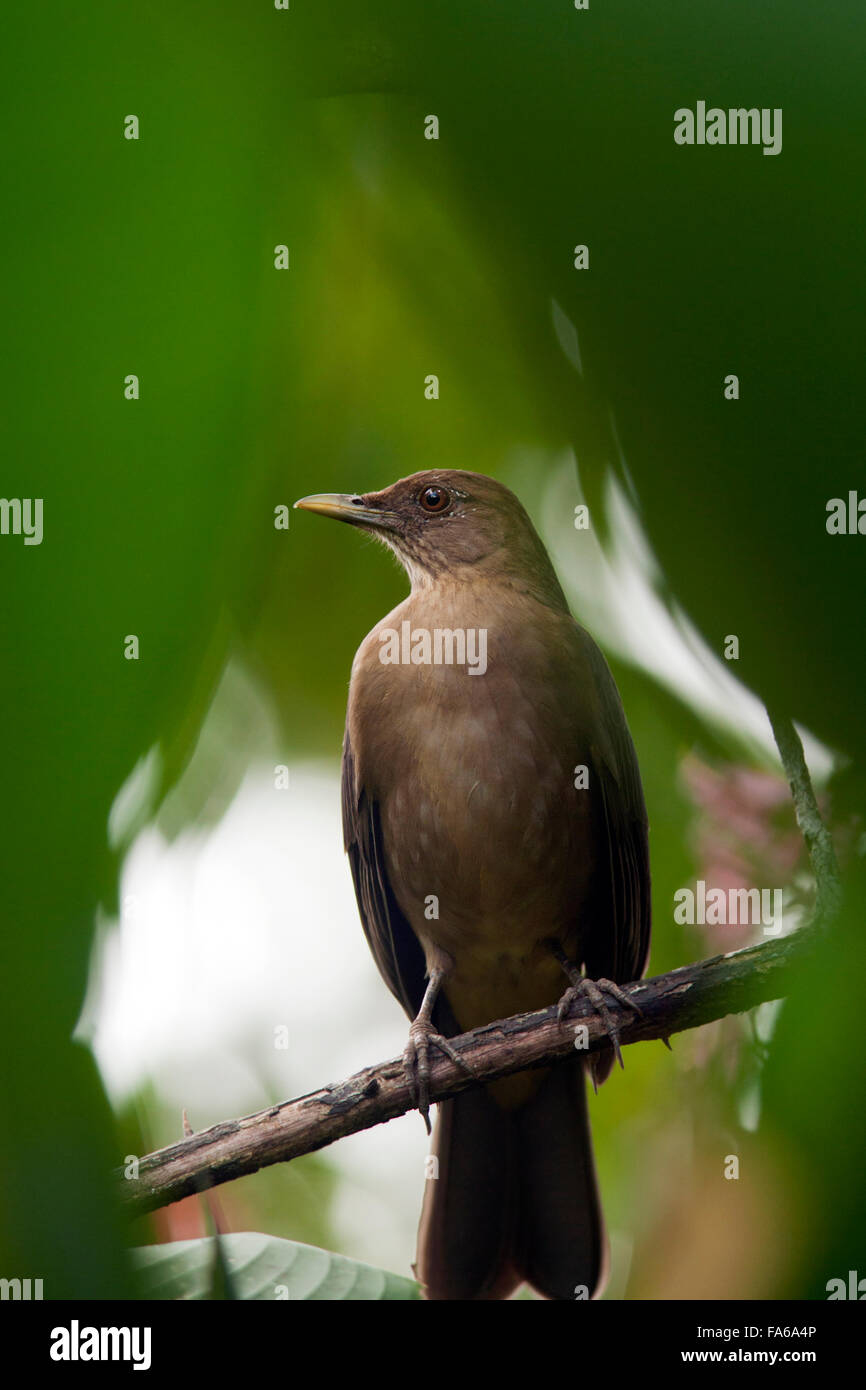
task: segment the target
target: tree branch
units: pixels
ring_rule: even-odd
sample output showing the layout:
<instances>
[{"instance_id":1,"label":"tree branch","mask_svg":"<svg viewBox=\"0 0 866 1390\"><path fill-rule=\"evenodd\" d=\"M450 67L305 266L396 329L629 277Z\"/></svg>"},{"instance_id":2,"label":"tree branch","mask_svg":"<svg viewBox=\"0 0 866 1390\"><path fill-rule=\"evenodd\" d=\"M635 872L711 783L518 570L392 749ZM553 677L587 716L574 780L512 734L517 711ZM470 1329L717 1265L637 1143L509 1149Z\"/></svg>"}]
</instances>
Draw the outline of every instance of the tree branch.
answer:
<instances>
[{"instance_id":1,"label":"tree branch","mask_svg":"<svg viewBox=\"0 0 866 1390\"><path fill-rule=\"evenodd\" d=\"M343 1082L240 1119L223 1122L141 1159L137 1177L121 1181L121 1191L131 1214L140 1214L263 1168L322 1148L343 1137L387 1121L413 1109L413 1101L400 1058L365 1069ZM608 1004L623 1045L650 1039L660 1039L783 996L793 967L814 951L818 933L807 927L787 937L709 959L623 988L640 1008L640 1015L612 1000ZM603 1020L582 1001L560 1025L555 1007L498 1021L452 1040L453 1045L473 1070L474 1080L446 1056L434 1054L431 1066L430 1100L444 1100L464 1089L569 1055L585 1040L587 1052L605 1046L606 1034ZM579 1024L586 1025L585 1039L576 1034Z\"/></svg>"},{"instance_id":2,"label":"tree branch","mask_svg":"<svg viewBox=\"0 0 866 1390\"><path fill-rule=\"evenodd\" d=\"M816 885L815 922L826 925L835 917L841 904L842 894L838 867L831 835L822 819L812 784L801 740L791 719L768 706L767 711L786 775L790 784L798 825L803 835L809 854Z\"/></svg>"}]
</instances>

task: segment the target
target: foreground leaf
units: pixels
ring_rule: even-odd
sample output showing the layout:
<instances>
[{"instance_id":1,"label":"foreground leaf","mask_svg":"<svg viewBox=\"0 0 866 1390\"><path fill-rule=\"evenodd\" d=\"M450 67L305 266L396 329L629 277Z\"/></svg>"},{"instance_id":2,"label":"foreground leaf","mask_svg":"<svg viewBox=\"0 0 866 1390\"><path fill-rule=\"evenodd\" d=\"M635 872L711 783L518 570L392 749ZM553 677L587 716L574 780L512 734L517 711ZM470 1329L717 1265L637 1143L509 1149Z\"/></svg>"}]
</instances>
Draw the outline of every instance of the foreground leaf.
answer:
<instances>
[{"instance_id":1,"label":"foreground leaf","mask_svg":"<svg viewBox=\"0 0 866 1390\"><path fill-rule=\"evenodd\" d=\"M343 1301L419 1300L420 1288L414 1281L311 1246L255 1232L229 1234L220 1238L223 1254L236 1295L243 1300ZM147 1298L171 1300L200 1300L209 1296L215 1252L213 1236L139 1248L131 1252Z\"/></svg>"}]
</instances>

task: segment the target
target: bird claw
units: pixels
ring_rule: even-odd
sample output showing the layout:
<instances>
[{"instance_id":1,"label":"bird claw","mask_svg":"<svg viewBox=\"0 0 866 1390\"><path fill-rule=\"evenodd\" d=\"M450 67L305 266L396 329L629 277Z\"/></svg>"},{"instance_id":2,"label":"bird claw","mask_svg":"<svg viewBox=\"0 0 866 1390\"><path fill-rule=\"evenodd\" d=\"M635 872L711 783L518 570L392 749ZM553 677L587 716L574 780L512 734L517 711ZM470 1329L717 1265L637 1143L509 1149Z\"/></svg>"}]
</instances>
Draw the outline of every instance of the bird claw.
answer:
<instances>
[{"instance_id":1,"label":"bird claw","mask_svg":"<svg viewBox=\"0 0 866 1390\"><path fill-rule=\"evenodd\" d=\"M638 1015L642 1014L640 1007L614 982L602 977L594 981L584 976L567 988L560 999L557 1012L559 1022L563 1023L572 1006L578 999L587 998L596 1013L600 1014L620 1068L624 1069L617 1027L604 999L605 991L620 1004L631 1009Z\"/></svg>"},{"instance_id":2,"label":"bird claw","mask_svg":"<svg viewBox=\"0 0 866 1390\"><path fill-rule=\"evenodd\" d=\"M428 1134L432 1132L429 1116L430 1048L434 1045L472 1078L475 1074L471 1066L454 1048L447 1038L438 1033L429 1025L416 1022L412 1026L403 1056L403 1066L408 1078L410 1089L415 1105L424 1121Z\"/></svg>"}]
</instances>

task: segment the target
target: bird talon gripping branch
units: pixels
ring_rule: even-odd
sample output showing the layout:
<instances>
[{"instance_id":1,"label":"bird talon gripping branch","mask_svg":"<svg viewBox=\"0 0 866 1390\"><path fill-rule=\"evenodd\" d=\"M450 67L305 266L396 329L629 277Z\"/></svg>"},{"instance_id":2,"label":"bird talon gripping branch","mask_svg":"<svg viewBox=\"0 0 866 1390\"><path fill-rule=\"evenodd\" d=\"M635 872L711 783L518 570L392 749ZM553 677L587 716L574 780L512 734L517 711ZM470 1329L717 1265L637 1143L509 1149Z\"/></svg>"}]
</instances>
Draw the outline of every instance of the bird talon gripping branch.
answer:
<instances>
[{"instance_id":1,"label":"bird talon gripping branch","mask_svg":"<svg viewBox=\"0 0 866 1390\"><path fill-rule=\"evenodd\" d=\"M640 1007L614 982L603 977L593 980L583 976L567 963L560 961L573 982L563 993L558 1006L558 1021L563 1024L574 1003L586 998L595 1012L601 1017L616 1059L621 1069L624 1069L618 1029L604 998L604 991L622 1005L630 1009L638 1015L642 1014ZM604 1069L604 1063L599 1059L591 1062L594 1085L605 1076L600 1074Z\"/></svg>"},{"instance_id":2,"label":"bird talon gripping branch","mask_svg":"<svg viewBox=\"0 0 866 1390\"><path fill-rule=\"evenodd\" d=\"M502 485L475 472L437 470L413 475L376 494L314 495L295 504L366 530L394 550L409 574L412 593L365 637L353 663L343 755L343 826L361 919L381 975L412 1021L404 1061L415 1098L429 1128L430 1048L472 1071L447 1039L500 1018L549 1006L559 996L560 962L581 961L591 979L570 966L566 1008L582 992L606 1020L620 1062L619 1040L603 993L637 1010L615 983L639 979L647 963L651 925L646 814L636 757L614 681L598 646L572 618L546 551L518 500ZM504 1299L524 1280L547 1298L571 1300L578 1285L597 1294L603 1274L605 1240L590 1141L584 1072L597 1084L610 1070L615 1052L607 1048L461 1092L439 1106L434 1142L438 1181L427 1182L418 1243L417 1273L430 1299Z\"/></svg>"},{"instance_id":3,"label":"bird talon gripping branch","mask_svg":"<svg viewBox=\"0 0 866 1390\"><path fill-rule=\"evenodd\" d=\"M403 1054L403 1062L416 1108L424 1120L428 1133L432 1131L429 1119L430 1048L434 1046L471 1077L475 1076L473 1068L456 1050L446 1038L434 1030L432 1026L420 1027L416 1023L410 1031L409 1038Z\"/></svg>"}]
</instances>

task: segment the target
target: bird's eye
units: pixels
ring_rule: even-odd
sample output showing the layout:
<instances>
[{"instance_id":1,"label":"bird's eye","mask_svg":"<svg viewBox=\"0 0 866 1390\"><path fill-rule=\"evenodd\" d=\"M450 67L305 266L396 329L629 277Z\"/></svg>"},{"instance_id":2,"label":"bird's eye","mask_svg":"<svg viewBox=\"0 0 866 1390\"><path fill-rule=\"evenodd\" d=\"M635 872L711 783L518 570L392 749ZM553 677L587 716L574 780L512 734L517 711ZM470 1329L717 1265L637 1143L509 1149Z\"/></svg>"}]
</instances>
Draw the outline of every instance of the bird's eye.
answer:
<instances>
[{"instance_id":1,"label":"bird's eye","mask_svg":"<svg viewBox=\"0 0 866 1390\"><path fill-rule=\"evenodd\" d=\"M430 486L422 490L419 499L420 503L424 510L430 513L443 513L451 503L451 495L445 488Z\"/></svg>"}]
</instances>

